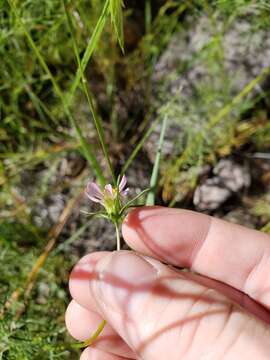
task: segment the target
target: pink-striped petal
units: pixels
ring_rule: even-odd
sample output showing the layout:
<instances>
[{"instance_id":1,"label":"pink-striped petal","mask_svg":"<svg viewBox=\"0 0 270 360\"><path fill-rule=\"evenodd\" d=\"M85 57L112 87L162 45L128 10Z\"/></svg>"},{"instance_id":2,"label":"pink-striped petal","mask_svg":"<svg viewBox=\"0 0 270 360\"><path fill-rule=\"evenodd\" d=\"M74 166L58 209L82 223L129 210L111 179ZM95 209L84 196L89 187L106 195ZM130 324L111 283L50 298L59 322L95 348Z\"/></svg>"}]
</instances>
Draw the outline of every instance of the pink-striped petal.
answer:
<instances>
[{"instance_id":1,"label":"pink-striped petal","mask_svg":"<svg viewBox=\"0 0 270 360\"><path fill-rule=\"evenodd\" d=\"M125 175L123 175L119 185L119 192L121 193L124 189L125 185L126 187L127 179Z\"/></svg>"},{"instance_id":2,"label":"pink-striped petal","mask_svg":"<svg viewBox=\"0 0 270 360\"><path fill-rule=\"evenodd\" d=\"M103 204L103 200L95 197L90 196L87 192L85 192L86 196L92 201L98 203Z\"/></svg>"},{"instance_id":3,"label":"pink-striped petal","mask_svg":"<svg viewBox=\"0 0 270 360\"><path fill-rule=\"evenodd\" d=\"M101 190L99 186L94 182L88 182L87 187L87 191L90 193L94 195L95 195L99 196L98 195L102 197L102 195L103 195Z\"/></svg>"},{"instance_id":4,"label":"pink-striped petal","mask_svg":"<svg viewBox=\"0 0 270 360\"><path fill-rule=\"evenodd\" d=\"M85 193L87 197L91 200L95 202L102 203L103 197L103 195L99 187L96 183L92 182L89 182L87 185L87 187Z\"/></svg>"}]
</instances>

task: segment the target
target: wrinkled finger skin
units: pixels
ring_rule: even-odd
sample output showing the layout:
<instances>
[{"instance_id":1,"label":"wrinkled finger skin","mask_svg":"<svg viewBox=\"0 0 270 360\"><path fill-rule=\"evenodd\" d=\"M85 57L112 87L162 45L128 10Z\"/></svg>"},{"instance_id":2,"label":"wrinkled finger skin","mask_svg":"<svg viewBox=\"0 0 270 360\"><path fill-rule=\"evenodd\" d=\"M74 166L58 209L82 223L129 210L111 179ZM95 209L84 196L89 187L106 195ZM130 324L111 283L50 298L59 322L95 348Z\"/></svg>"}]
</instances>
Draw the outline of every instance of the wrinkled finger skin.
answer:
<instances>
[{"instance_id":1,"label":"wrinkled finger skin","mask_svg":"<svg viewBox=\"0 0 270 360\"><path fill-rule=\"evenodd\" d=\"M116 332L134 353L134 358L150 360L159 358L182 359L198 359L204 354L214 354L213 359L222 359L224 353L228 354L228 359L233 359L245 350L246 359L267 359L270 348L269 339L270 335L268 326L255 318L225 296L191 274L174 270L154 259L140 256L132 252L122 251L108 254L104 256L97 262L92 270L90 278L90 284L85 284L90 290L92 299L98 304L100 316L106 318ZM249 338L255 339L252 343Z\"/></svg>"}]
</instances>

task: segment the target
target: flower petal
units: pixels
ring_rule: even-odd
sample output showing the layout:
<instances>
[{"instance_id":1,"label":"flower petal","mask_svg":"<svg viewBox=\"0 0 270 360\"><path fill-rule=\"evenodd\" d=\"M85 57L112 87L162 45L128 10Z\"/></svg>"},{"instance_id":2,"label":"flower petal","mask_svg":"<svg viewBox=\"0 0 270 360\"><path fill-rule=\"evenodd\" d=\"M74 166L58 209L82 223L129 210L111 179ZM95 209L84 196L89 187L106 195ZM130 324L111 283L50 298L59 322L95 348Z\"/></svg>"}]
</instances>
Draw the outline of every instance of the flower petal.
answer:
<instances>
[{"instance_id":1,"label":"flower petal","mask_svg":"<svg viewBox=\"0 0 270 360\"><path fill-rule=\"evenodd\" d=\"M119 192L121 193L125 186L126 186L127 180L126 176L124 175L123 175L119 185Z\"/></svg>"},{"instance_id":2,"label":"flower petal","mask_svg":"<svg viewBox=\"0 0 270 360\"><path fill-rule=\"evenodd\" d=\"M114 193L113 195L113 188L111 184L107 184L106 186L105 184L105 190L111 198L112 196L113 198Z\"/></svg>"},{"instance_id":3,"label":"flower petal","mask_svg":"<svg viewBox=\"0 0 270 360\"><path fill-rule=\"evenodd\" d=\"M89 182L87 185L85 193L87 197L91 200L95 202L97 202L101 203L103 199L103 195L99 187L96 183L92 182Z\"/></svg>"},{"instance_id":4,"label":"flower petal","mask_svg":"<svg viewBox=\"0 0 270 360\"><path fill-rule=\"evenodd\" d=\"M85 195L92 201L98 203L103 204L103 201L102 200L95 197L90 196L85 190Z\"/></svg>"},{"instance_id":5,"label":"flower petal","mask_svg":"<svg viewBox=\"0 0 270 360\"><path fill-rule=\"evenodd\" d=\"M129 192L129 188L124 189L126 190L121 191L120 195L123 196L127 196Z\"/></svg>"}]
</instances>

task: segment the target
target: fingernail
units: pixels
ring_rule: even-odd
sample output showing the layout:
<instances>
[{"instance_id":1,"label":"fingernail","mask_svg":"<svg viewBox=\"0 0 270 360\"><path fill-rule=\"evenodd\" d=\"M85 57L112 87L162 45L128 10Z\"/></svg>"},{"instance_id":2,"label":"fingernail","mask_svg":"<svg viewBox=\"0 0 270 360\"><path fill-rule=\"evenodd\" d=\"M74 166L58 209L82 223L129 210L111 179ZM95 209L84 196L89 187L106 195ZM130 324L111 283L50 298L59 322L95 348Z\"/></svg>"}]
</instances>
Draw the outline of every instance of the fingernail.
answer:
<instances>
[{"instance_id":1,"label":"fingernail","mask_svg":"<svg viewBox=\"0 0 270 360\"><path fill-rule=\"evenodd\" d=\"M93 290L98 297L98 301L103 303L107 307L119 312L127 311L130 312L140 304L141 305L149 296L157 278L157 270L147 261L135 253L128 251L114 252L104 258L97 264L96 269L98 273L98 278L95 282Z\"/></svg>"}]
</instances>

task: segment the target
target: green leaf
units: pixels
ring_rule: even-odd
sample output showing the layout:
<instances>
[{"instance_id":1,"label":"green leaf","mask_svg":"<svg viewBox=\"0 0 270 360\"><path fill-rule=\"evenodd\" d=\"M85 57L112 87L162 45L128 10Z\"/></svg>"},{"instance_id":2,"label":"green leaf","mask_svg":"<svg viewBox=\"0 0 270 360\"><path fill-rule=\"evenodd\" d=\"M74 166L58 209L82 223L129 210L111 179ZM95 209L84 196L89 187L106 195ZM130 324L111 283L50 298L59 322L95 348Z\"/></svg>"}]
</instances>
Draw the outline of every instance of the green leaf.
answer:
<instances>
[{"instance_id":1,"label":"green leaf","mask_svg":"<svg viewBox=\"0 0 270 360\"><path fill-rule=\"evenodd\" d=\"M84 72L89 61L92 56L95 49L97 48L99 39L100 39L101 35L106 23L108 13L109 5L110 0L106 0L101 14L91 37L88 43L82 59L81 62L82 72L78 67L75 78L73 81L70 92L70 95L74 94L75 91L80 83L82 73Z\"/></svg>"},{"instance_id":2,"label":"green leaf","mask_svg":"<svg viewBox=\"0 0 270 360\"><path fill-rule=\"evenodd\" d=\"M114 28L118 40L119 46L120 46L123 53L124 53L124 41L123 22L123 4L122 0L110 0L110 8L111 18Z\"/></svg>"}]
</instances>

